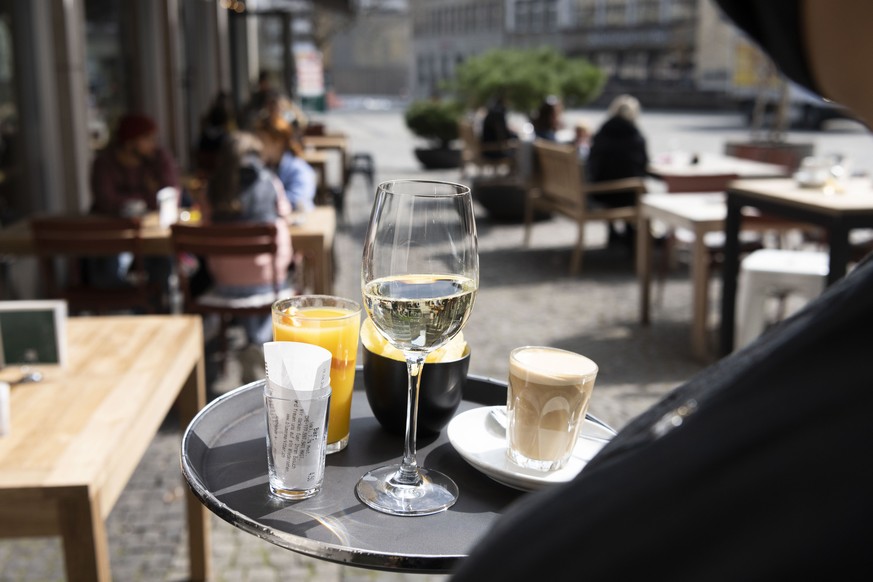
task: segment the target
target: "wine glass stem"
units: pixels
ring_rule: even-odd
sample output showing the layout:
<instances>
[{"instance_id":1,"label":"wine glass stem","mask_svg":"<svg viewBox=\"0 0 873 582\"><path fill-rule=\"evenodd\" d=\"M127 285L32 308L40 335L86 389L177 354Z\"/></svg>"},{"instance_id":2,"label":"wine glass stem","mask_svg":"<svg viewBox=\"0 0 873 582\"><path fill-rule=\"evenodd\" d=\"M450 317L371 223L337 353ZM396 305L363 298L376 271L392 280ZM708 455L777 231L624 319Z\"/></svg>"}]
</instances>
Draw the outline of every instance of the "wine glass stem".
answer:
<instances>
[{"instance_id":1,"label":"wine glass stem","mask_svg":"<svg viewBox=\"0 0 873 582\"><path fill-rule=\"evenodd\" d=\"M413 353L405 353L408 375L408 393L404 448L404 452L400 468L395 477L400 484L407 485L417 485L421 482L421 478L416 459L416 443L418 402L420 382L425 354Z\"/></svg>"}]
</instances>

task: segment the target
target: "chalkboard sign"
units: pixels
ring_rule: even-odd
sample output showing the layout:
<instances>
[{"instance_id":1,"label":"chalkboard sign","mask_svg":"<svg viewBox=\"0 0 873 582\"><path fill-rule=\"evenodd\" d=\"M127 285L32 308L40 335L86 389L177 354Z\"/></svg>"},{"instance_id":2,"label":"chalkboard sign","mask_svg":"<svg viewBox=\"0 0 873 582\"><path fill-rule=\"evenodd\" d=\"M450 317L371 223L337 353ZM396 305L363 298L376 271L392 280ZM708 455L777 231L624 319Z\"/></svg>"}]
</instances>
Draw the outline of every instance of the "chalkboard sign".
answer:
<instances>
[{"instance_id":1,"label":"chalkboard sign","mask_svg":"<svg viewBox=\"0 0 873 582\"><path fill-rule=\"evenodd\" d=\"M64 301L0 301L0 364L7 365L30 364L55 364L64 365L66 357L66 332L67 306Z\"/></svg>"}]
</instances>

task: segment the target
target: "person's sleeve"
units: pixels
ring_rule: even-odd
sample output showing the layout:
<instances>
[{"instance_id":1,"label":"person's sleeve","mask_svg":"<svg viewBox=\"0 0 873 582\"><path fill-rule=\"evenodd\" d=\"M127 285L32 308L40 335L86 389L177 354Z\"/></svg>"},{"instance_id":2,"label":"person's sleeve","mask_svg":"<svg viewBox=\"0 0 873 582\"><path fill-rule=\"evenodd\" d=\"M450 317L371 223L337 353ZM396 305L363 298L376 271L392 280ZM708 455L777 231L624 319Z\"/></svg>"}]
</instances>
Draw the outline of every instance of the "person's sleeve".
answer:
<instances>
[{"instance_id":1,"label":"person's sleeve","mask_svg":"<svg viewBox=\"0 0 873 582\"><path fill-rule=\"evenodd\" d=\"M277 213L279 217L286 217L291 214L292 208L283 184L277 176L273 176L272 182L277 194Z\"/></svg>"},{"instance_id":2,"label":"person's sleeve","mask_svg":"<svg viewBox=\"0 0 873 582\"><path fill-rule=\"evenodd\" d=\"M287 197L294 210L308 211L313 208L317 185L316 171L308 163L299 158L293 158L289 156L283 157L283 162L280 166L280 177L285 188ZM282 166L286 167L282 173Z\"/></svg>"},{"instance_id":3,"label":"person's sleeve","mask_svg":"<svg viewBox=\"0 0 873 582\"><path fill-rule=\"evenodd\" d=\"M288 225L287 218L291 213L292 209L286 195L282 184L278 177L273 177L273 184L276 190L276 204L278 217L276 221L277 231L277 244L276 263L280 280L283 281L287 279L289 269L293 259L293 250L291 237Z\"/></svg>"},{"instance_id":4,"label":"person's sleeve","mask_svg":"<svg viewBox=\"0 0 873 582\"><path fill-rule=\"evenodd\" d=\"M176 161L165 149L158 148L159 166L159 170L160 174L159 179L162 187L172 186L178 189L180 185L179 171Z\"/></svg>"},{"instance_id":5,"label":"person's sleeve","mask_svg":"<svg viewBox=\"0 0 873 582\"><path fill-rule=\"evenodd\" d=\"M92 188L92 195L94 199L94 210L99 213L106 214L115 215L119 214L122 202L122 197L118 191L114 182L110 165L106 157L102 155L98 155L93 164L91 180Z\"/></svg>"}]
</instances>

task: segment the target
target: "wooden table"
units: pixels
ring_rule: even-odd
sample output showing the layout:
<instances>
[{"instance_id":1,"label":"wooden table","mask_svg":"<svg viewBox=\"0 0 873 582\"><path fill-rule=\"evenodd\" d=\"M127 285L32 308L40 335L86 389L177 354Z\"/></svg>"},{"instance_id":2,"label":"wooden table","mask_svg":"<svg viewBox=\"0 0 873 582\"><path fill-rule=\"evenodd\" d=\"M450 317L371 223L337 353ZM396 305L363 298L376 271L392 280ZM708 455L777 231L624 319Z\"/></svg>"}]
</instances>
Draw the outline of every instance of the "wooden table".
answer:
<instances>
[{"instance_id":1,"label":"wooden table","mask_svg":"<svg viewBox=\"0 0 873 582\"><path fill-rule=\"evenodd\" d=\"M317 177L317 183L316 200L321 201L325 196L328 188L327 171L328 155L321 151L315 150L305 150L301 153L300 158L305 161L315 170Z\"/></svg>"},{"instance_id":2,"label":"wooden table","mask_svg":"<svg viewBox=\"0 0 873 582\"><path fill-rule=\"evenodd\" d=\"M678 176L683 177L702 176L722 174L733 174L741 178L776 178L788 176L789 172L784 166L713 153L702 153L696 154L697 162L692 164L694 155L690 152L677 152L658 155L649 165L649 174L660 179L666 176Z\"/></svg>"},{"instance_id":3,"label":"wooden table","mask_svg":"<svg viewBox=\"0 0 873 582\"><path fill-rule=\"evenodd\" d=\"M47 366L41 369L45 377L41 383L12 386L11 401L11 434L0 438L0 537L61 536L68 581L110 581L109 556L104 522L174 402L184 429L205 404L202 324L199 317L186 316L77 317L68 319L69 361L65 368ZM192 580L205 580L210 575L208 513L189 491L186 495ZM14 368L0 374L7 381L19 374Z\"/></svg>"},{"instance_id":4,"label":"wooden table","mask_svg":"<svg viewBox=\"0 0 873 582\"><path fill-rule=\"evenodd\" d=\"M725 254L720 341L721 352L726 355L733 350L735 309L739 263L739 237L743 207L751 207L765 213L821 226L826 230L830 256L828 285L843 277L847 271L850 255L849 234L852 229L863 228L873 228L873 187L868 177L850 180L843 193L831 192L821 188L814 189L802 188L792 179L770 180L739 180L732 183L727 191L727 213L725 227Z\"/></svg>"},{"instance_id":5,"label":"wooden table","mask_svg":"<svg viewBox=\"0 0 873 582\"><path fill-rule=\"evenodd\" d=\"M673 228L684 228L693 232L695 236L691 254L690 272L693 286L691 339L692 354L701 361L709 358L707 334L708 293L709 283L709 253L704 241L706 233L722 231L727 211L724 194L709 194L649 194L640 198L638 209L637 272L640 289L640 318L642 325L650 322L650 299L652 239L650 226L651 220L658 220Z\"/></svg>"},{"instance_id":6,"label":"wooden table","mask_svg":"<svg viewBox=\"0 0 873 582\"><path fill-rule=\"evenodd\" d=\"M292 242L295 252L301 252L304 256L304 269L314 282L312 292L318 294L331 294L333 290L334 269L333 258L333 247L336 231L336 212L333 206L316 206L311 212L299 214L295 213L292 217L290 228Z\"/></svg>"},{"instance_id":7,"label":"wooden table","mask_svg":"<svg viewBox=\"0 0 873 582\"><path fill-rule=\"evenodd\" d=\"M303 253L306 260L304 266L308 278L314 282L313 293L328 294L332 292L333 270L333 243L336 231L336 212L332 206L318 206L309 213L296 213L289 217L289 230L295 250ZM33 255L35 251L29 221L25 219L0 230L0 253L15 255ZM150 213L144 218L142 231L143 251L146 255L157 256L167 256L173 254L169 228L163 228L159 225L156 213Z\"/></svg>"},{"instance_id":8,"label":"wooden table","mask_svg":"<svg viewBox=\"0 0 873 582\"><path fill-rule=\"evenodd\" d=\"M348 158L349 154L348 137L343 134L328 134L324 135L319 135L305 136L303 140L305 148L311 148L319 152L326 150L332 150L338 152L340 157L341 171L341 179L343 188L348 181L349 162Z\"/></svg>"}]
</instances>

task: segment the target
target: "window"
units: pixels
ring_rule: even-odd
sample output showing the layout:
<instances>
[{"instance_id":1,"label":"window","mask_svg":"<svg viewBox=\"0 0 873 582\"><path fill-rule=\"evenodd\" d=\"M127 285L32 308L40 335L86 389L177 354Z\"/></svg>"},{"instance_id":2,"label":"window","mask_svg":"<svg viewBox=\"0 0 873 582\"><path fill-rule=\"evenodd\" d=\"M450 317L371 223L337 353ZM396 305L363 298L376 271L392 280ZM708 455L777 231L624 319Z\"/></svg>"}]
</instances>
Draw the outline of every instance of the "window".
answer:
<instances>
[{"instance_id":1,"label":"window","mask_svg":"<svg viewBox=\"0 0 873 582\"><path fill-rule=\"evenodd\" d=\"M12 28L11 8L5 2L0 13L0 174L0 221L11 221L17 209L11 208L20 196L18 183L21 173L21 156L22 152L20 141L16 80L15 76Z\"/></svg>"},{"instance_id":2,"label":"window","mask_svg":"<svg viewBox=\"0 0 873 582\"><path fill-rule=\"evenodd\" d=\"M121 16L122 8L122 0L85 0L86 66L88 80L89 110L89 127L91 147L97 149L104 147L109 140L110 130L121 116L126 113L130 102L128 73L131 68L124 58L126 53L124 43L126 36L123 29Z\"/></svg>"}]
</instances>

